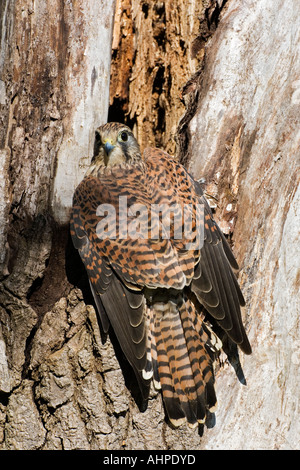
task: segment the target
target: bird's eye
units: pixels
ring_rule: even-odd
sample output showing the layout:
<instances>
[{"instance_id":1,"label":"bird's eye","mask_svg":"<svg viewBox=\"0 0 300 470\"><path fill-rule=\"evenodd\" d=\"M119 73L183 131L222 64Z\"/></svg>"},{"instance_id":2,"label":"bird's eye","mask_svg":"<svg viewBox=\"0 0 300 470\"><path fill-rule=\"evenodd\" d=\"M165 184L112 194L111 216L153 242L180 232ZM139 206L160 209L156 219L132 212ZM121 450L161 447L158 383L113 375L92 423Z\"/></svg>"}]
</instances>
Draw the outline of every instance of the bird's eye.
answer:
<instances>
[{"instance_id":1,"label":"bird's eye","mask_svg":"<svg viewBox=\"0 0 300 470\"><path fill-rule=\"evenodd\" d=\"M128 139L128 133L125 131L123 131L120 135L121 140L124 142L126 142Z\"/></svg>"}]
</instances>

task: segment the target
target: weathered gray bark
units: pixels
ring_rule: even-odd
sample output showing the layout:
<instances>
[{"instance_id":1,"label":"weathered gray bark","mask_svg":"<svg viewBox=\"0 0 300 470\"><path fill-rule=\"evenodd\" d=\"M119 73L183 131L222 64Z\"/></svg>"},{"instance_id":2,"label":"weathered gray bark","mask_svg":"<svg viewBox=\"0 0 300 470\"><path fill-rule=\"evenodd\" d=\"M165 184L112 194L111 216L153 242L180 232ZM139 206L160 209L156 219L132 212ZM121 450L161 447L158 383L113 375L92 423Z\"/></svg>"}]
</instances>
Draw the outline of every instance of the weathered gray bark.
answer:
<instances>
[{"instance_id":1,"label":"weathered gray bark","mask_svg":"<svg viewBox=\"0 0 300 470\"><path fill-rule=\"evenodd\" d=\"M109 83L114 2L107 2L15 1L7 0L1 3L0 112L1 127L0 136L0 247L1 286L0 290L0 447L11 449L63 448L79 448L88 446L86 432L82 433L83 422L79 418L79 403L87 402L91 411L94 403L85 396L92 388L97 394L97 372L86 379L82 372L82 382L89 381L79 393L80 387L75 391L73 372L69 357L84 357L84 348L79 346L89 328L86 323L89 310L85 307L79 290L73 290L66 276L66 246L68 234L67 223L74 189L82 177L92 155L94 128L107 120L109 97ZM74 401L70 398L75 393L81 396ZM89 387L94 379L96 387ZM102 416L97 425L101 427Z\"/></svg>"},{"instance_id":2,"label":"weathered gray bark","mask_svg":"<svg viewBox=\"0 0 300 470\"><path fill-rule=\"evenodd\" d=\"M129 390L135 391L131 372L125 364L113 339L103 339L81 265L68 240L68 215L73 191L84 172L92 153L94 128L106 120L108 108L108 90L113 10L113 2L6 1L1 4L0 109L0 268L0 449L126 449L299 448L299 269L297 246L299 221L299 71L300 67L299 8L293 0L268 2L262 0L190 2L172 9L167 1L154 8L152 2L126 2L126 11L132 11L135 22L135 58L125 74L131 84L121 97L130 101L123 110L125 119L131 120L144 145L146 134L156 135L162 112L166 115L164 132L156 138L171 150L175 142L165 142L174 135L174 123L181 114L176 93L180 87L179 80L172 80L171 64L165 68L163 84L154 81L161 64L157 57L161 54L174 65L177 59L187 111L179 123L178 154L197 178L206 177L206 191L215 203L216 215L225 233L232 237L234 250L241 267L240 279L247 301L244 316L254 351L252 356L245 358L241 355L247 386L241 385L227 362L216 373L219 406L214 427L205 427L204 433L186 428L171 429L165 421L160 395L153 391L146 412L140 412ZM142 56L148 43L150 52L143 66ZM176 55L179 34L184 36L180 51ZM143 67L152 71L148 84ZM156 23L161 11L165 11L160 25ZM146 95L154 91L152 105ZM185 80L195 70L194 75L185 87ZM168 19L170 23L165 34L164 24ZM142 34L149 33L145 44ZM155 96L163 90L163 97Z\"/></svg>"},{"instance_id":3,"label":"weathered gray bark","mask_svg":"<svg viewBox=\"0 0 300 470\"><path fill-rule=\"evenodd\" d=\"M300 197L299 191L300 163L300 6L292 1L257 1L230 2L209 46L205 67L199 87L198 110L189 123L189 167L196 177L204 176L207 180L207 191L215 197L217 202L216 212L225 233L233 234L233 247L241 268L239 277L247 303L244 316L253 348L252 356L244 358L243 366L248 386L238 384L229 368L221 372L217 385L219 410L216 414L217 426L206 433L201 444L204 448L297 449L300 443L299 399L300 395L299 372L300 357L299 328L300 299L299 294L299 257Z\"/></svg>"}]
</instances>

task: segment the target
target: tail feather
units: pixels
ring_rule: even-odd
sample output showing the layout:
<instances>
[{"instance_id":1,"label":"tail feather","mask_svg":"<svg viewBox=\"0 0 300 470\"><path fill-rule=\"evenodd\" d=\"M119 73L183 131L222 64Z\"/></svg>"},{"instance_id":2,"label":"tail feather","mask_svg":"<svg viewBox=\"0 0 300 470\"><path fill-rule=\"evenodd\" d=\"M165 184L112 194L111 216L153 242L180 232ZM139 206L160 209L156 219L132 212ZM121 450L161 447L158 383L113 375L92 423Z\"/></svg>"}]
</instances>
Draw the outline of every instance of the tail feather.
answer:
<instances>
[{"instance_id":1,"label":"tail feather","mask_svg":"<svg viewBox=\"0 0 300 470\"><path fill-rule=\"evenodd\" d=\"M161 389L161 384L159 379L157 361L157 352L156 343L154 337L154 314L153 316L151 310L149 307L147 312L148 330L148 348L147 357L149 357L149 361L147 364L147 370L151 370L153 379L154 385L156 389ZM142 373L145 374L146 371Z\"/></svg>"},{"instance_id":2,"label":"tail feather","mask_svg":"<svg viewBox=\"0 0 300 470\"><path fill-rule=\"evenodd\" d=\"M215 334L206 328L200 315L196 313L194 306L190 301L186 301L181 308L180 314L186 341L193 376L196 390L198 407L197 410L197 422L205 422L206 410L210 409L216 405L216 397L214 389L213 356L211 353L217 352L217 348L213 345L212 341L216 344ZM221 345L218 342L218 347Z\"/></svg>"},{"instance_id":3,"label":"tail feather","mask_svg":"<svg viewBox=\"0 0 300 470\"><path fill-rule=\"evenodd\" d=\"M169 301L163 302L156 302L149 311L150 321L151 348L154 380L160 383L165 406L169 419L174 426L179 426L186 420L189 426L194 427L199 422L204 422L207 411L216 405L216 397L214 389L214 380L212 352L216 350L217 340L213 332L205 327L201 316L197 315L193 303L188 299L181 299L177 303Z\"/></svg>"}]
</instances>

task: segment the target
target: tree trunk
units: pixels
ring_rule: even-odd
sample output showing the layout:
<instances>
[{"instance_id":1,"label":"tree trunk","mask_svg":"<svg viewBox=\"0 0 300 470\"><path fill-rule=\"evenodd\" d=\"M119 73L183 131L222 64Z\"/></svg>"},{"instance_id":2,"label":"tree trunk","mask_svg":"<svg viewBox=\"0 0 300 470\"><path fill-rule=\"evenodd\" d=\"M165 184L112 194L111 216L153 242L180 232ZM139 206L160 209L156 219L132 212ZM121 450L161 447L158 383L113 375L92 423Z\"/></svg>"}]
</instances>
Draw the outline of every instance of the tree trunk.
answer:
<instances>
[{"instance_id":1,"label":"tree trunk","mask_svg":"<svg viewBox=\"0 0 300 470\"><path fill-rule=\"evenodd\" d=\"M299 128L300 8L294 1L224 0L141 2L135 0L62 2L58 0L43 2L5 0L0 7L0 121L0 448L5 449L254 449L299 448L299 320L299 257L297 249L299 218ZM136 384L113 336L105 338L101 331L82 265L69 239L68 223L73 191L83 176L92 156L95 127L107 120L120 120L132 126L142 146L157 145L176 155L198 179L206 177L205 188L221 227L232 243L241 268L239 278L247 303L243 315L253 348L252 356L241 358L247 385L240 384L227 359L215 373L219 407L213 420L201 429L172 428L166 423L160 395L152 390L147 410L142 413L135 402ZM110 98L109 89L111 50L112 58Z\"/></svg>"},{"instance_id":2,"label":"tree trunk","mask_svg":"<svg viewBox=\"0 0 300 470\"><path fill-rule=\"evenodd\" d=\"M109 99L109 83L114 2L62 2L58 0L43 2L5 0L1 5L1 61L0 65L1 147L0 205L1 211L0 246L1 283L0 290L0 440L3 449L86 448L90 445L89 433L101 431L84 429L93 427L87 416L93 412L93 401L86 396L92 390L96 401L99 374L96 367L89 376L78 363L80 355L84 363L84 342L93 340L90 331L95 313L86 308L79 290L73 288L68 279L74 274L73 266L66 262L66 248L68 240L68 220L74 189L82 178L92 155L95 128L107 119ZM95 425L108 432L105 416ZM82 382L81 386L75 385L77 380Z\"/></svg>"},{"instance_id":3,"label":"tree trunk","mask_svg":"<svg viewBox=\"0 0 300 470\"><path fill-rule=\"evenodd\" d=\"M201 445L207 448L294 449L299 448L300 425L299 414L299 366L300 362L299 321L300 304L299 289L299 258L300 196L299 192L300 164L300 80L300 5L292 1L267 3L263 0L247 2L230 1L210 44L202 76L197 85L197 111L188 124L189 136L188 152L189 168L196 177L204 176L207 180L207 190L216 200L216 215L224 232L232 236L233 248L241 268L239 278L246 301L244 319L253 349L253 354L244 358L243 367L247 382L246 388L239 384L229 368L223 371L217 381L217 394L220 407L216 414L217 426L205 434Z\"/></svg>"}]
</instances>

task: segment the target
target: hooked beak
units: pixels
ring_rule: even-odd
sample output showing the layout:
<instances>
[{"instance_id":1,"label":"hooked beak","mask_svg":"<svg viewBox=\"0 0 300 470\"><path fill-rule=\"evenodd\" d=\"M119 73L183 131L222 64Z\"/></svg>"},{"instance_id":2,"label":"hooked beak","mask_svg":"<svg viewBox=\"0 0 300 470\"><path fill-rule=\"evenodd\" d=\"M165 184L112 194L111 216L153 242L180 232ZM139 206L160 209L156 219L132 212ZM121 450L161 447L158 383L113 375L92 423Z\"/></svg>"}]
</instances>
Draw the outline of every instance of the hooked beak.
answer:
<instances>
[{"instance_id":1,"label":"hooked beak","mask_svg":"<svg viewBox=\"0 0 300 470\"><path fill-rule=\"evenodd\" d=\"M111 140L106 140L108 141L104 141L104 147L105 153L104 158L104 162L106 166L108 165L109 157L110 152L114 149L115 145L114 146Z\"/></svg>"},{"instance_id":2,"label":"hooked beak","mask_svg":"<svg viewBox=\"0 0 300 470\"><path fill-rule=\"evenodd\" d=\"M109 155L109 154L114 147L115 147L111 142L107 141L108 142L105 142L104 148L107 155L108 157Z\"/></svg>"},{"instance_id":3,"label":"hooked beak","mask_svg":"<svg viewBox=\"0 0 300 470\"><path fill-rule=\"evenodd\" d=\"M108 141L104 142L104 147L105 153L104 158L104 162L106 166L108 165L109 157L110 152L114 149L115 145L113 145L112 141L106 140Z\"/></svg>"}]
</instances>

